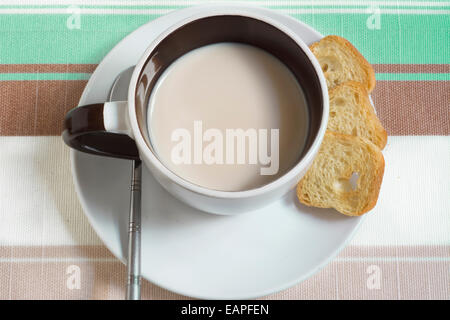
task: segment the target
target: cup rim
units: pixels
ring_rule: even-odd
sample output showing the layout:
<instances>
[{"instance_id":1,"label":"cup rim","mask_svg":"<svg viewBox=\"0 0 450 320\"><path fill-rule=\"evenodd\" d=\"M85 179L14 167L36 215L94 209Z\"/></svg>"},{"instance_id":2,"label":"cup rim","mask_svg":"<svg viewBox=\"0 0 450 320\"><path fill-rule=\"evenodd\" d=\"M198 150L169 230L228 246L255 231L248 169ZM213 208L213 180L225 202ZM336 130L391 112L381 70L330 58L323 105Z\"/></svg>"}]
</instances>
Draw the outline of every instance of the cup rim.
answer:
<instances>
[{"instance_id":1,"label":"cup rim","mask_svg":"<svg viewBox=\"0 0 450 320\"><path fill-rule=\"evenodd\" d=\"M273 19L262 14L251 13L240 8L234 8L218 7L211 11L194 14L173 24L152 41L145 51L134 69L130 82L128 93L128 110L132 134L140 153L144 153L145 157L149 159L154 167L161 173L179 186L201 195L217 198L230 199L248 198L260 195L274 191L291 180L311 164L316 150L319 148L325 134L328 121L329 108L328 91L326 81L319 63L308 47L295 32ZM196 20L209 17L221 16L224 15L232 15L252 18L268 24L276 28L284 33L294 41L306 55L309 61L312 65L318 77L323 99L322 117L319 129L312 144L304 156L290 169L286 173L269 183L256 188L240 191L224 191L206 188L188 181L175 174L163 164L151 150L145 141L138 125L135 104L135 92L140 74L149 56L160 42L170 34L185 25Z\"/></svg>"}]
</instances>

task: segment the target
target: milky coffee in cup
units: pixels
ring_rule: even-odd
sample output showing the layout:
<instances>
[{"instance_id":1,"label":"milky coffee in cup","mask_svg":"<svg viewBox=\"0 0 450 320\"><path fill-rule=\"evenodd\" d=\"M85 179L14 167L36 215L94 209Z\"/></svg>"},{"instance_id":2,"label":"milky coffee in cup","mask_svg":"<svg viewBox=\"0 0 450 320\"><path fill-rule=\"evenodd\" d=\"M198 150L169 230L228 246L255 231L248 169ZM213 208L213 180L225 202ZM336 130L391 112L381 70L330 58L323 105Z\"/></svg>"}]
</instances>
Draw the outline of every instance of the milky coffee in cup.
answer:
<instances>
[{"instance_id":1,"label":"milky coffee in cup","mask_svg":"<svg viewBox=\"0 0 450 320\"><path fill-rule=\"evenodd\" d=\"M157 156L166 167L185 180L206 188L223 191L242 191L257 188L276 180L298 163L305 145L308 128L308 111L303 91L291 71L277 58L265 51L256 47L244 44L225 42L200 47L186 54L171 64L160 77L151 95L148 110L148 119L150 140Z\"/></svg>"}]
</instances>

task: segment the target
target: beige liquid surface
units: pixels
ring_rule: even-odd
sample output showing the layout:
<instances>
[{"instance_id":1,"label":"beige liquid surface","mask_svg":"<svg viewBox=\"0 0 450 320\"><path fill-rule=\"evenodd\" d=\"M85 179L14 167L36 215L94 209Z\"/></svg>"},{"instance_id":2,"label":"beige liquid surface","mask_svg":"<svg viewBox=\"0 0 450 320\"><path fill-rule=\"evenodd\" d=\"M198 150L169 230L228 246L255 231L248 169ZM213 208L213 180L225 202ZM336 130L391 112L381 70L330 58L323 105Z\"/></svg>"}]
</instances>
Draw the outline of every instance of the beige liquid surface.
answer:
<instances>
[{"instance_id":1,"label":"beige liquid surface","mask_svg":"<svg viewBox=\"0 0 450 320\"><path fill-rule=\"evenodd\" d=\"M166 167L185 180L207 188L225 191L241 191L257 188L273 181L287 172L298 162L305 143L308 127L308 113L303 92L290 70L274 56L256 47L235 43L219 43L202 47L192 51L175 61L164 73L158 81L150 99L148 116L149 134L154 148L160 160ZM216 164L194 164L194 121L201 121L203 133L210 128L218 129L223 133L224 143L223 156L225 160L226 148L226 129L251 129L279 129L279 169L275 175L261 175L260 168L269 166L259 163L249 165L247 155L245 164ZM187 129L192 135L191 148L192 164L175 164L172 160L172 151L177 142L171 139L173 131L179 128ZM202 141L203 150L210 142Z\"/></svg>"}]
</instances>

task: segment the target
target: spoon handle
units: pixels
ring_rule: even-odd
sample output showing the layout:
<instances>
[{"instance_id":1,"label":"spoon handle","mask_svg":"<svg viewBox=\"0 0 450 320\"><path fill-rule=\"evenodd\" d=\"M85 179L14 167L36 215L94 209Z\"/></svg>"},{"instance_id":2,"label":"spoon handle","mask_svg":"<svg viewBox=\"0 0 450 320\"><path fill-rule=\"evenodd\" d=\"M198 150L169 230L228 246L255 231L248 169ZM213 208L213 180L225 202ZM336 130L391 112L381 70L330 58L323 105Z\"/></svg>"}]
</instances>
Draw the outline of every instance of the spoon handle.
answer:
<instances>
[{"instance_id":1,"label":"spoon handle","mask_svg":"<svg viewBox=\"0 0 450 320\"><path fill-rule=\"evenodd\" d=\"M141 276L140 272L141 254L141 182L142 164L140 160L134 160L133 165L131 185L131 194L129 219L128 240L127 281L126 300L140 300L141 294Z\"/></svg>"}]
</instances>

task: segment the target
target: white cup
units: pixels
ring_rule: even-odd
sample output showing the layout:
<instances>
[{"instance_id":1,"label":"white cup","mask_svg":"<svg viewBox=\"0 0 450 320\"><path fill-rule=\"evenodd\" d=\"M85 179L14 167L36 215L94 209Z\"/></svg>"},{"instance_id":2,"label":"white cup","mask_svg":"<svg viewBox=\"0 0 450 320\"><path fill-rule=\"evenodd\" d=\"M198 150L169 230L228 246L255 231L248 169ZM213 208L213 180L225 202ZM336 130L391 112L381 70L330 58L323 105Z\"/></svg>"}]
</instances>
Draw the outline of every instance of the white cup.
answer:
<instances>
[{"instance_id":1,"label":"white cup","mask_svg":"<svg viewBox=\"0 0 450 320\"><path fill-rule=\"evenodd\" d=\"M329 108L327 85L318 61L308 48L294 32L266 16L241 12L237 9L216 8L205 13L192 16L173 25L162 33L151 43L134 69L128 91L128 101L120 102L110 102L76 107L66 115L63 139L69 146L81 151L99 155L129 159L141 159L157 180L167 191L190 206L207 212L219 214L232 214L257 209L281 197L294 187L307 171L318 151L327 126ZM184 54L199 47L218 42L242 42L259 47L274 55L290 69L303 89L309 113L309 129L305 148L298 162L288 171L276 180L255 189L231 192L208 189L192 183L178 176L168 169L159 159L153 148L148 132L147 113L148 101L153 88L159 77L172 62Z\"/></svg>"}]
</instances>

